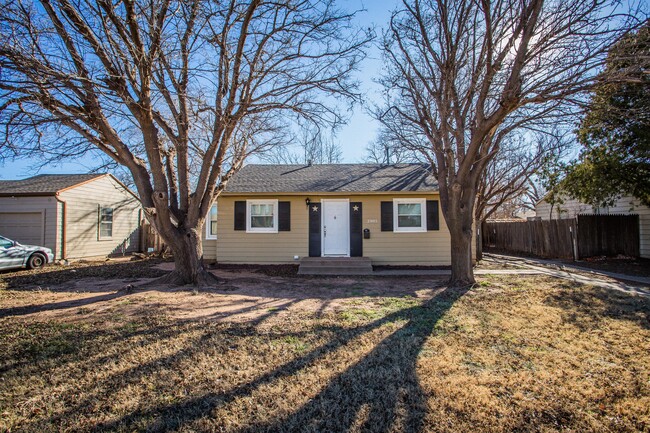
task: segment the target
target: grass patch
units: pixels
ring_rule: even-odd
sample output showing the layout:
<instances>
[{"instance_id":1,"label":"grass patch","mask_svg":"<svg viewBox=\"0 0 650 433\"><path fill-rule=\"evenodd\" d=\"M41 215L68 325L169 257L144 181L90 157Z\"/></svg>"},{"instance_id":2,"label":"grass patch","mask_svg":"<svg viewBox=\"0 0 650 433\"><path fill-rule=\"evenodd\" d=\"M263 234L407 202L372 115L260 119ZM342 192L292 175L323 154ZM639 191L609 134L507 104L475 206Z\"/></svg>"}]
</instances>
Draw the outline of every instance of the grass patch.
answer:
<instances>
[{"instance_id":1,"label":"grass patch","mask_svg":"<svg viewBox=\"0 0 650 433\"><path fill-rule=\"evenodd\" d=\"M141 316L122 314L125 303L113 300L109 316L72 314L74 322L6 317L0 319L3 348L0 354L0 431L56 432L61 431L223 431L227 432L308 431L464 432L469 431L646 431L650 430L650 304L646 298L562 283L546 277L491 276L489 282L466 292L443 288L430 299L411 297L363 297L353 300L342 299L338 310L330 312L293 311L271 316L263 323L232 323L202 320L176 320L165 315L164 301ZM16 297L30 296L29 292L8 291L0 300L0 308L9 308ZM373 292L368 286L361 294Z\"/></svg>"},{"instance_id":2,"label":"grass patch","mask_svg":"<svg viewBox=\"0 0 650 433\"><path fill-rule=\"evenodd\" d=\"M403 297L380 297L376 298L366 297L346 302L350 307L340 312L339 315L340 319L349 323L364 322L381 319L392 313L400 310L412 308L421 305L423 301L409 296Z\"/></svg>"}]
</instances>

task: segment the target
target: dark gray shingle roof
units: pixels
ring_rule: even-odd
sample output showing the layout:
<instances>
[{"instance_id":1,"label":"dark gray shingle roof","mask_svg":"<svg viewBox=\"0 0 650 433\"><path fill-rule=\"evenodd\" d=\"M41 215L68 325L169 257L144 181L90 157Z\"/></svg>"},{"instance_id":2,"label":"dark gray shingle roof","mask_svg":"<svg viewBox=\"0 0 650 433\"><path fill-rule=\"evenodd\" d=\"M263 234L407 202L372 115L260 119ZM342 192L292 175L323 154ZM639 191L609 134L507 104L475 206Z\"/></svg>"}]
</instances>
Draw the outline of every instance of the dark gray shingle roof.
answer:
<instances>
[{"instance_id":1,"label":"dark gray shingle roof","mask_svg":"<svg viewBox=\"0 0 650 433\"><path fill-rule=\"evenodd\" d=\"M59 191L85 182L105 175L103 174L43 174L21 180L0 180L0 196L38 195L53 195Z\"/></svg>"},{"instance_id":2,"label":"dark gray shingle roof","mask_svg":"<svg viewBox=\"0 0 650 433\"><path fill-rule=\"evenodd\" d=\"M367 164L343 164L301 165L274 165L252 164L244 167L231 179L226 188L225 192L232 193L307 192L378 192L401 191L424 192L438 191L438 185L436 180L431 174L429 167L423 164L397 164L389 165Z\"/></svg>"}]
</instances>

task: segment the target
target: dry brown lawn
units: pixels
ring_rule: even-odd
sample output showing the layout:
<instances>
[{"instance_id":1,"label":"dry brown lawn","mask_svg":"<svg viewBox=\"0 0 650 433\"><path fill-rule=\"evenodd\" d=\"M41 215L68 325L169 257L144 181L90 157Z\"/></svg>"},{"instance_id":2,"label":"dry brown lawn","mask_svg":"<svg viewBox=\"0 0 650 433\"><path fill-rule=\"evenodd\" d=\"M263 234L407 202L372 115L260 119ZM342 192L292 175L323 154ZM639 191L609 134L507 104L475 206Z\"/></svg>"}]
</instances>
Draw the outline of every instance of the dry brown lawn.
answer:
<instances>
[{"instance_id":1,"label":"dry brown lawn","mask_svg":"<svg viewBox=\"0 0 650 433\"><path fill-rule=\"evenodd\" d=\"M57 270L48 269L50 284L34 275L0 274L0 340L0 431L174 431L257 432L288 431L459 432L482 431L650 431L650 302L647 298L571 284L545 277L486 276L469 291L445 288L443 281L423 278L349 278L345 279L268 277L251 271L223 273L224 285L198 294L150 285L133 293L119 288L159 274L143 263L123 265L107 279L91 267L57 279Z\"/></svg>"}]
</instances>

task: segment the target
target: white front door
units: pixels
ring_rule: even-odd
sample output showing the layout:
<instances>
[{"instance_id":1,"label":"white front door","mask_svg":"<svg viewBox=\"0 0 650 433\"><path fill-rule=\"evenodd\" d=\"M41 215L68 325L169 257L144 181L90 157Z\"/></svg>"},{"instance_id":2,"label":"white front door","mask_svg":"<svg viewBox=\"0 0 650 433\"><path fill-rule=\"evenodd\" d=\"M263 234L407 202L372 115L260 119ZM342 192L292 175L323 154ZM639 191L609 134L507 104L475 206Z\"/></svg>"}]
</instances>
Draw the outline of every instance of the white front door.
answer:
<instances>
[{"instance_id":1,"label":"white front door","mask_svg":"<svg viewBox=\"0 0 650 433\"><path fill-rule=\"evenodd\" d=\"M322 200L322 240L323 256L349 256L349 201L346 199L332 199L330 200Z\"/></svg>"}]
</instances>

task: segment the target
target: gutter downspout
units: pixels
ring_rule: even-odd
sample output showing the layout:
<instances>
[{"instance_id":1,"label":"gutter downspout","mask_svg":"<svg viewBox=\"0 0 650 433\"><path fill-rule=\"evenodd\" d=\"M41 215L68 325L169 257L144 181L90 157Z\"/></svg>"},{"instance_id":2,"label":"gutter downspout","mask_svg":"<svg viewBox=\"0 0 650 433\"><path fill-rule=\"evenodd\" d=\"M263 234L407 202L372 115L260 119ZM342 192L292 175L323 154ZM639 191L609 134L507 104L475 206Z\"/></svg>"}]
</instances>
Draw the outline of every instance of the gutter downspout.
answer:
<instances>
[{"instance_id":1,"label":"gutter downspout","mask_svg":"<svg viewBox=\"0 0 650 433\"><path fill-rule=\"evenodd\" d=\"M66 223L67 203L59 198L59 194L58 191L55 195L56 201L62 204L62 221L61 228L62 226L61 241L61 260L66 260L67 255L66 248L67 239L66 232Z\"/></svg>"}]
</instances>

